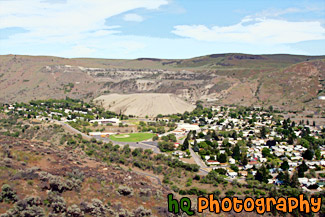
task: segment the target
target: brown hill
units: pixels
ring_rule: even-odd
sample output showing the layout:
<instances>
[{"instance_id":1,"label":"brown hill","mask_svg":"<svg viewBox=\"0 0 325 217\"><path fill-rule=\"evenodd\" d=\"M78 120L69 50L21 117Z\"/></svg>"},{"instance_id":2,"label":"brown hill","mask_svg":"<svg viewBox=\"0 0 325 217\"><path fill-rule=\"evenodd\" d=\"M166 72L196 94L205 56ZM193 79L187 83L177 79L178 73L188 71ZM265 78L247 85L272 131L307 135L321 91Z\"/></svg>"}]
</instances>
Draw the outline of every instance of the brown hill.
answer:
<instances>
[{"instance_id":1,"label":"brown hill","mask_svg":"<svg viewBox=\"0 0 325 217\"><path fill-rule=\"evenodd\" d=\"M205 56L182 60L173 60L146 58L131 60L87 59L83 58L71 59L52 57L10 55L0 56L0 102L28 101L32 99L59 98L69 97L89 100L108 93L171 93L189 102L193 103L198 100L223 104L258 105L266 106L273 105L287 109L318 108L324 105L324 101L318 100L318 96L324 94L324 80L325 56L272 55L222 54Z\"/></svg>"}]
</instances>

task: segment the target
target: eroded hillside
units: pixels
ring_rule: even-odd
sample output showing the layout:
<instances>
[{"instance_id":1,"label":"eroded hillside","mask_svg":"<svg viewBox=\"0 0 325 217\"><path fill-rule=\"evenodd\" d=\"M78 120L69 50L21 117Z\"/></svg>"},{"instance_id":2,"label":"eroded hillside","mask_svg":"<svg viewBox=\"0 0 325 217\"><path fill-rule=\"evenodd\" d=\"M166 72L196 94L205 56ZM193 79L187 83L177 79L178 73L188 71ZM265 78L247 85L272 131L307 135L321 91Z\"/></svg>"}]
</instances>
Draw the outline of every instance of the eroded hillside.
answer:
<instances>
[{"instance_id":1,"label":"eroded hillside","mask_svg":"<svg viewBox=\"0 0 325 217\"><path fill-rule=\"evenodd\" d=\"M28 101L32 99L63 98L67 96L74 98L93 99L101 95L109 93L171 93L191 103L201 100L208 102L215 102L223 104L260 105L265 106L274 105L288 109L301 109L305 107L316 109L324 106L324 101L318 100L318 96L324 93L324 70L325 66L324 57L317 57L282 55L219 54L183 60L168 60L144 58L133 60L78 59L69 59L53 57L39 57L8 55L0 57L0 100L3 102Z\"/></svg>"}]
</instances>

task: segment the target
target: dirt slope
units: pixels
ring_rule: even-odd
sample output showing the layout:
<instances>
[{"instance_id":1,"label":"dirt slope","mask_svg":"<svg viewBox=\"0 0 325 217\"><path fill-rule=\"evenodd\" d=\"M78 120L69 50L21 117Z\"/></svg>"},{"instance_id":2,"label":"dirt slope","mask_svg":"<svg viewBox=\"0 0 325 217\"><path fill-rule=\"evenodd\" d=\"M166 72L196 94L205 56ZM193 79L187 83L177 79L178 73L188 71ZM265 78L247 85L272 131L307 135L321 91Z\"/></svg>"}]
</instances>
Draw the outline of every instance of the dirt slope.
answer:
<instances>
[{"instance_id":1,"label":"dirt slope","mask_svg":"<svg viewBox=\"0 0 325 217\"><path fill-rule=\"evenodd\" d=\"M186 111L191 111L196 107L191 104L186 102L172 94L146 93L140 94L114 94L104 95L99 97L94 100L100 103L107 109L114 112L119 113L121 112L128 115L133 115L141 117L149 116L150 117L155 117L159 114L168 115L166 114L183 113Z\"/></svg>"}]
</instances>

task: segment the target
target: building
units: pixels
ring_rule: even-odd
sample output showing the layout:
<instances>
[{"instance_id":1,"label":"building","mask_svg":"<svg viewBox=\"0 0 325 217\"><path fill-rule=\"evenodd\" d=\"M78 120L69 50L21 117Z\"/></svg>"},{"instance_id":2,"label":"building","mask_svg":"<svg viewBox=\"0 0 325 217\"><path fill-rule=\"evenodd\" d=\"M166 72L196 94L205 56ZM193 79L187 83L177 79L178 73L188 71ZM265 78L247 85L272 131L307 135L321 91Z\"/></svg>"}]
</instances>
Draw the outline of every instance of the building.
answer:
<instances>
[{"instance_id":1,"label":"building","mask_svg":"<svg viewBox=\"0 0 325 217\"><path fill-rule=\"evenodd\" d=\"M118 119L116 118L111 118L109 119L99 119L91 120L90 123L94 123L96 122L100 125L111 123L114 124L118 124L122 122Z\"/></svg>"},{"instance_id":2,"label":"building","mask_svg":"<svg viewBox=\"0 0 325 217\"><path fill-rule=\"evenodd\" d=\"M181 123L179 125L178 123L177 129L183 129L188 132L191 131L195 131L193 130L198 131L200 130L200 127L199 126L195 124Z\"/></svg>"},{"instance_id":3,"label":"building","mask_svg":"<svg viewBox=\"0 0 325 217\"><path fill-rule=\"evenodd\" d=\"M237 172L229 172L228 171L227 176L231 178L235 178L239 175L238 174Z\"/></svg>"}]
</instances>

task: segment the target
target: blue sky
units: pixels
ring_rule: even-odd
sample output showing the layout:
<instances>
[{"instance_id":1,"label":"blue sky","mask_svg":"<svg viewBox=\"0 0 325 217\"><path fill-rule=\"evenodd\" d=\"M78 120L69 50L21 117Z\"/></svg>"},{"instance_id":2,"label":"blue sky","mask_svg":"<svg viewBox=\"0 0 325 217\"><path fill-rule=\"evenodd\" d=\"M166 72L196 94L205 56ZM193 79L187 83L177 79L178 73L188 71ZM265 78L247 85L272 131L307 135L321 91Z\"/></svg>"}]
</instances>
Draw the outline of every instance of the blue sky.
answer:
<instances>
[{"instance_id":1,"label":"blue sky","mask_svg":"<svg viewBox=\"0 0 325 217\"><path fill-rule=\"evenodd\" d=\"M192 0L0 0L0 54L46 55L68 57L130 58L148 57L163 58L187 58L216 53L237 53L266 54L283 53L313 55L325 55L325 0Z\"/></svg>"}]
</instances>

